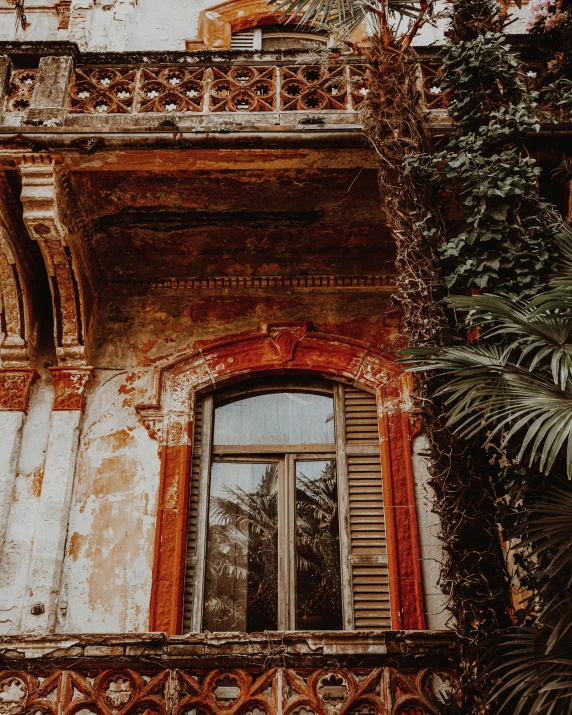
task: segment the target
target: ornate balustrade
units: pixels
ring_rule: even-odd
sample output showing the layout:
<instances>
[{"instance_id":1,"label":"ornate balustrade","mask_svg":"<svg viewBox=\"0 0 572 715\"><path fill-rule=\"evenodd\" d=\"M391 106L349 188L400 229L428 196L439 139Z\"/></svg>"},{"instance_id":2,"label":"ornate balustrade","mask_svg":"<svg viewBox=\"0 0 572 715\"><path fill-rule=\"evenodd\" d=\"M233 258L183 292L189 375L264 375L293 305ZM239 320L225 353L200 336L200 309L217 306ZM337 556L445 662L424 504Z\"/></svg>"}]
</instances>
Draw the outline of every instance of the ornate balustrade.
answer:
<instances>
[{"instance_id":1,"label":"ornate balustrade","mask_svg":"<svg viewBox=\"0 0 572 715\"><path fill-rule=\"evenodd\" d=\"M186 113L230 113L291 111L295 112L354 111L360 108L367 92L365 68L348 65L325 67L315 65L265 66L230 65L217 67L143 67L137 68L113 67L105 68L97 67L77 68L72 79L69 102L69 112L87 114Z\"/></svg>"},{"instance_id":2,"label":"ornate balustrade","mask_svg":"<svg viewBox=\"0 0 572 715\"><path fill-rule=\"evenodd\" d=\"M29 46L0 42L0 107L0 133L50 134L50 147L76 146L85 151L97 151L103 146L119 146L129 132L177 133L170 142L178 147L197 146L202 140L199 135L209 134L208 141L229 144L232 140L221 135L241 131L268 132L264 141L277 143L280 133L296 132L296 142L320 131L324 141L345 142L350 145L362 145L360 109L369 90L365 58L351 57L326 64L309 64L308 56L295 51L250 53L139 53L79 54L75 46L62 43L40 47L37 57L30 53ZM540 120L548 131L568 131L571 117L561 109L553 107L553 99L546 90L551 81L548 63L530 43L517 38L513 42L523 61L522 84L535 93ZM419 86L431 129L437 132L448 131L451 125L446 111L449 98L442 88L441 63L438 47L417 47L419 58ZM80 135L93 134L92 138L63 138L75 132ZM140 139L134 140L128 146L136 146Z\"/></svg>"},{"instance_id":3,"label":"ornate balustrade","mask_svg":"<svg viewBox=\"0 0 572 715\"><path fill-rule=\"evenodd\" d=\"M398 634L273 634L262 636L219 635L161 638L160 634L132 634L123 639L110 636L58 637L21 641L0 638L0 715L405 715L436 715L444 698L455 693L455 676L450 660L453 651L451 635L420 633Z\"/></svg>"}]
</instances>

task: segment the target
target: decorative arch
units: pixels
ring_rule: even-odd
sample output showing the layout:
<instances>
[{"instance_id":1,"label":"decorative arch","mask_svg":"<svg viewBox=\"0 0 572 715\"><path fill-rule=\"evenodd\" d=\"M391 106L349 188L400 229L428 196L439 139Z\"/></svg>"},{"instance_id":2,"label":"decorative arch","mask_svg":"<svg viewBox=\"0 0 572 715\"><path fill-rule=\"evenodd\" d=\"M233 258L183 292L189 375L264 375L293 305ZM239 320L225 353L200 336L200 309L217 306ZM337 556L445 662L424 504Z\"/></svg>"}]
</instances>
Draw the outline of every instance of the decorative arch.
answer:
<instances>
[{"instance_id":1,"label":"decorative arch","mask_svg":"<svg viewBox=\"0 0 572 715\"><path fill-rule=\"evenodd\" d=\"M198 344L195 349L167 362L155 370L152 402L136 406L150 435L159 441L161 464L149 630L176 635L181 631L192 440L196 395L248 377L277 374L314 374L341 381L376 393L377 401L388 549L388 565L393 628L416 630L425 628L414 484L411 459L410 400L410 377L402 372L391 358L372 345L340 336L315 332L311 323L285 323L263 324L260 329Z\"/></svg>"},{"instance_id":2,"label":"decorative arch","mask_svg":"<svg viewBox=\"0 0 572 715\"><path fill-rule=\"evenodd\" d=\"M199 15L199 33L198 42L210 50L228 50L231 46L231 35L245 29L271 24L279 24L283 13L268 5L268 0L227 0L215 6L204 10Z\"/></svg>"}]
</instances>

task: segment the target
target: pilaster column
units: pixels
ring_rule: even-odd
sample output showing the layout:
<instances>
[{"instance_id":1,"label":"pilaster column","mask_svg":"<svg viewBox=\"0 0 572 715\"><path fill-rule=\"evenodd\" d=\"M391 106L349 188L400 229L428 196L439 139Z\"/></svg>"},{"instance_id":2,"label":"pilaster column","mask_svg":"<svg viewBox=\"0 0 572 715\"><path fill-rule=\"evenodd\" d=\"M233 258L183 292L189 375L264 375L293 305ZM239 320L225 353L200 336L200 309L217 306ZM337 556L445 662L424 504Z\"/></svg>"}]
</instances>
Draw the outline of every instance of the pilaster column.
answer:
<instances>
[{"instance_id":1,"label":"pilaster column","mask_svg":"<svg viewBox=\"0 0 572 715\"><path fill-rule=\"evenodd\" d=\"M27 113L27 120L37 122L52 121L56 120L62 123L68 99L70 82L73 69L73 57L59 56L49 56L40 58L37 82L34 91L30 108Z\"/></svg>"},{"instance_id":2,"label":"pilaster column","mask_svg":"<svg viewBox=\"0 0 572 715\"><path fill-rule=\"evenodd\" d=\"M37 372L32 369L24 367L20 368L0 368L0 552L4 544L7 525L12 499L21 439L21 434L25 413L28 407L32 384L38 377Z\"/></svg>"},{"instance_id":3,"label":"pilaster column","mask_svg":"<svg viewBox=\"0 0 572 715\"><path fill-rule=\"evenodd\" d=\"M55 397L50 426L50 432L31 560L26 598L23 611L21 628L24 633L49 633L54 631L55 626L73 484L82 415L85 405L86 388L93 372L91 367L55 367L50 369L55 385Z\"/></svg>"},{"instance_id":4,"label":"pilaster column","mask_svg":"<svg viewBox=\"0 0 572 715\"><path fill-rule=\"evenodd\" d=\"M76 43L81 51L87 51L90 38L94 4L94 0L73 0L71 7L68 34L69 41Z\"/></svg>"},{"instance_id":5,"label":"pilaster column","mask_svg":"<svg viewBox=\"0 0 572 715\"><path fill-rule=\"evenodd\" d=\"M108 51L125 51L130 49L130 43L131 39L137 0L115 0L111 24L109 31Z\"/></svg>"}]
</instances>

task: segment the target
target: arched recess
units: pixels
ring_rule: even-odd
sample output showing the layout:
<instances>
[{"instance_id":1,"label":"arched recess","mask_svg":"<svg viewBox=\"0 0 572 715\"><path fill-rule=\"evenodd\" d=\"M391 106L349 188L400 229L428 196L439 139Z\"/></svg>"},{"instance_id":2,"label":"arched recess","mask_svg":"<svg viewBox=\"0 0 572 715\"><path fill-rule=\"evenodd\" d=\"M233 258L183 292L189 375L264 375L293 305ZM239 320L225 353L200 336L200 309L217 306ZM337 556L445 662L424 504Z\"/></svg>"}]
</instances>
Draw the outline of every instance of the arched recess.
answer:
<instances>
[{"instance_id":1,"label":"arched recess","mask_svg":"<svg viewBox=\"0 0 572 715\"><path fill-rule=\"evenodd\" d=\"M417 630L425 628L417 523L411 455L409 376L401 372L392 359L371 345L339 336L315 332L310 323L263 324L259 331L243 333L199 345L191 352L182 354L155 370L152 402L136 406L147 429L160 445L161 464L149 630L177 634L181 631L190 473L194 411L197 393L212 390L225 384L254 376L291 373L320 375L375 392L377 400L388 550L388 564L393 628Z\"/></svg>"},{"instance_id":2,"label":"arched recess","mask_svg":"<svg viewBox=\"0 0 572 715\"><path fill-rule=\"evenodd\" d=\"M277 24L281 21L282 11L276 11L277 5L269 6L268 0L228 0L203 11L199 14L199 29L198 44L204 46L210 50L227 50L231 48L231 35L242 30L269 24Z\"/></svg>"},{"instance_id":3,"label":"arched recess","mask_svg":"<svg viewBox=\"0 0 572 715\"><path fill-rule=\"evenodd\" d=\"M29 367L36 348L37 334L37 324L32 297L33 275L29 257L21 243L23 239L22 233L15 224L13 215L14 207L10 206L9 198L12 194L5 175L2 171L0 177L0 362L0 368L25 368Z\"/></svg>"}]
</instances>

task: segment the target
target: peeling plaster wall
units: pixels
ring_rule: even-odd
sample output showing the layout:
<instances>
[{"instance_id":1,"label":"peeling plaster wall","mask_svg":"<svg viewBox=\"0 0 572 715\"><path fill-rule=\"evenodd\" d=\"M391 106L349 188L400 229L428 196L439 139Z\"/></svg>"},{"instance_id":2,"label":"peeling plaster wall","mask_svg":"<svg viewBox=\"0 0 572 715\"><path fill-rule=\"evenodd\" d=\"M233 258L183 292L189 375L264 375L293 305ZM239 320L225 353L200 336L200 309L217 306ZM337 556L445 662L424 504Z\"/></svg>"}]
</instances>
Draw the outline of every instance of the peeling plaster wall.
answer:
<instances>
[{"instance_id":1,"label":"peeling plaster wall","mask_svg":"<svg viewBox=\"0 0 572 715\"><path fill-rule=\"evenodd\" d=\"M185 40L196 38L198 33L198 14L202 10L220 3L209 0L162 0L160 4L153 0L138 0L131 49L136 50L185 50Z\"/></svg>"},{"instance_id":2,"label":"peeling plaster wall","mask_svg":"<svg viewBox=\"0 0 572 715\"><path fill-rule=\"evenodd\" d=\"M450 614L446 609L447 600L439 586L440 565L442 556L441 542L439 537L440 529L438 516L432 512L432 505L434 501L434 493L432 488L429 484L430 476L428 466L428 445L426 437L420 435L414 441L412 447L413 470L415 479L415 494L419 529L420 549L426 616L427 628L431 630L445 630L450 627L448 621Z\"/></svg>"},{"instance_id":3,"label":"peeling plaster wall","mask_svg":"<svg viewBox=\"0 0 572 715\"><path fill-rule=\"evenodd\" d=\"M85 632L118 632L147 629L159 467L157 447L137 419L133 405L145 397L150 386L151 371L97 370L91 385L83 425L69 528L63 584L58 611L58 630Z\"/></svg>"},{"instance_id":4,"label":"peeling plaster wall","mask_svg":"<svg viewBox=\"0 0 572 715\"><path fill-rule=\"evenodd\" d=\"M131 50L185 50L185 40L196 40L198 32L198 19L200 11L219 4L219 0L137 0L132 23L126 23L118 31L126 34L122 41L123 46L114 49ZM16 25L14 7L6 0L0 0L0 40L67 40L67 30L58 31L59 20L55 7L59 0L26 0L26 12L29 24L25 30ZM110 31L117 0L96 0L93 11L89 49L93 51L109 51ZM423 45L443 41L444 22L440 22L437 28L427 24L416 39L415 44ZM523 4L522 8L513 10L512 15L517 21L507 29L509 33L524 32L525 21L529 14L528 4Z\"/></svg>"},{"instance_id":5,"label":"peeling plaster wall","mask_svg":"<svg viewBox=\"0 0 572 715\"><path fill-rule=\"evenodd\" d=\"M139 420L134 405L149 398L154 364L182 350L192 348L195 342L258 328L261 322L288 320L313 320L317 330L342 334L388 346L397 326L397 314L390 310L388 293L377 291L314 291L260 290L224 293L216 290L200 292L151 292L144 296L116 294L102 301L94 362L96 374L89 387L87 407L83 423L69 528L62 590L59 602L59 632L88 632L147 631L159 477L157 443L151 439Z\"/></svg>"},{"instance_id":6,"label":"peeling plaster wall","mask_svg":"<svg viewBox=\"0 0 572 715\"><path fill-rule=\"evenodd\" d=\"M47 370L39 368L40 378L33 387L29 410L23 425L21 449L4 547L0 556L0 634L18 633L22 614L21 610L26 590L37 513L42 484L43 473L49 432L50 418L53 401L53 383ZM37 361L41 364L42 358Z\"/></svg>"}]
</instances>

